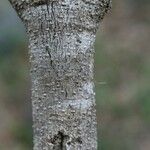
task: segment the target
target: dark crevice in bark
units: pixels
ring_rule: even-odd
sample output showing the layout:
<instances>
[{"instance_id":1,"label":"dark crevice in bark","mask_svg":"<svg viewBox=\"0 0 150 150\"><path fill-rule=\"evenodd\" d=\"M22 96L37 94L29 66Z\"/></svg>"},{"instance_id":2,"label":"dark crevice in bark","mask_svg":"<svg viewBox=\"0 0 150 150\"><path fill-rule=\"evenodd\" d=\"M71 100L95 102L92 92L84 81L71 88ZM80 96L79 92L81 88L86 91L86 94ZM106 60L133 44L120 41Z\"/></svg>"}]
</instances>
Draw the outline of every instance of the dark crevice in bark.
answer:
<instances>
[{"instance_id":1,"label":"dark crevice in bark","mask_svg":"<svg viewBox=\"0 0 150 150\"><path fill-rule=\"evenodd\" d=\"M48 140L47 142L48 142L54 145L53 148L53 150L66 150L66 146L65 146L67 142L68 145L67 140L69 140L69 136L64 134L63 132L59 131L58 132L56 135L55 134L53 138Z\"/></svg>"},{"instance_id":2,"label":"dark crevice in bark","mask_svg":"<svg viewBox=\"0 0 150 150\"><path fill-rule=\"evenodd\" d=\"M32 0L34 1L30 4L35 7L42 5L48 5L50 1L48 0Z\"/></svg>"},{"instance_id":3,"label":"dark crevice in bark","mask_svg":"<svg viewBox=\"0 0 150 150\"><path fill-rule=\"evenodd\" d=\"M59 134L61 139L60 142L60 149L63 150L64 150L64 146L65 142L64 144L65 141L64 141L67 136L64 136L62 132L57 133Z\"/></svg>"},{"instance_id":4,"label":"dark crevice in bark","mask_svg":"<svg viewBox=\"0 0 150 150\"><path fill-rule=\"evenodd\" d=\"M65 134L61 131L57 131L59 132L55 135L54 136L52 139L48 139L47 142L53 144L53 150L65 150L68 148L65 146L69 145L68 146L74 145L75 143L81 145L82 145L83 142L82 141L81 137L76 137L78 138L73 137L75 138L70 138L69 136Z\"/></svg>"}]
</instances>

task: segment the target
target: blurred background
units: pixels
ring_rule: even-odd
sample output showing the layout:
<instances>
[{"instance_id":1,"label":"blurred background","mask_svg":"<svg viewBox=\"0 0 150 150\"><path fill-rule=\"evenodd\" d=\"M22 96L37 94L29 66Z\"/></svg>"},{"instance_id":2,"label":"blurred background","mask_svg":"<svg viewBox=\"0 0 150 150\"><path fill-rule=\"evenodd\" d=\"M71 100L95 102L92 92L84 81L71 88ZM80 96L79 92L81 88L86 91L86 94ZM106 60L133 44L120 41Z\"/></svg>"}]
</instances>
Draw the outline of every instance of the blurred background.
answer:
<instances>
[{"instance_id":1,"label":"blurred background","mask_svg":"<svg viewBox=\"0 0 150 150\"><path fill-rule=\"evenodd\" d=\"M99 143L99 147L98 150L150 150L150 50L149 46L150 34L150 0L113 0L113 7L110 13L105 18L97 35L97 39L95 43L96 52L95 57L95 81L96 89L97 111ZM27 38L24 27L14 11L10 6L7 0L0 0L0 150L32 150L32 119L31 115L30 84L29 69L27 43Z\"/></svg>"}]
</instances>

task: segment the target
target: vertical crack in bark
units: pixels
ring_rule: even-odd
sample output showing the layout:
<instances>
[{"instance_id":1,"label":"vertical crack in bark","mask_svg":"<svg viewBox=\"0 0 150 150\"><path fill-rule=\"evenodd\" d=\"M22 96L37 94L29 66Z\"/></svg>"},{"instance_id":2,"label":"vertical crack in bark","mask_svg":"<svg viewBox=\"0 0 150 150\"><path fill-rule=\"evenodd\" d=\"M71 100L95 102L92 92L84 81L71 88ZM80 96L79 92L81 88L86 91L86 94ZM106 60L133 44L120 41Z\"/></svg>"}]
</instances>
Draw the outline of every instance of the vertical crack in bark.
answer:
<instances>
[{"instance_id":1,"label":"vertical crack in bark","mask_svg":"<svg viewBox=\"0 0 150 150\"><path fill-rule=\"evenodd\" d=\"M53 150L66 150L66 145L67 141L69 138L69 136L64 134L63 132L59 131L58 130L58 134L54 135L54 137L52 139L48 140L48 142L53 144L54 146L53 145Z\"/></svg>"},{"instance_id":2,"label":"vertical crack in bark","mask_svg":"<svg viewBox=\"0 0 150 150\"><path fill-rule=\"evenodd\" d=\"M48 15L50 15L49 8L49 2L50 1L46 0L46 4Z\"/></svg>"},{"instance_id":3,"label":"vertical crack in bark","mask_svg":"<svg viewBox=\"0 0 150 150\"><path fill-rule=\"evenodd\" d=\"M75 138L70 138L69 136L65 134L61 131L57 131L59 132L55 135L54 136L52 139L48 139L47 142L53 144L53 150L67 150L67 145L68 147L75 144L82 145L83 142L82 141L81 137L76 137L78 138L73 137Z\"/></svg>"},{"instance_id":4,"label":"vertical crack in bark","mask_svg":"<svg viewBox=\"0 0 150 150\"><path fill-rule=\"evenodd\" d=\"M65 142L65 138L66 138L61 131L60 133L59 131L60 139L60 149L63 150L64 150L65 143L63 142Z\"/></svg>"},{"instance_id":5,"label":"vertical crack in bark","mask_svg":"<svg viewBox=\"0 0 150 150\"><path fill-rule=\"evenodd\" d=\"M51 10L52 16L51 14L52 18L53 22L54 20L53 24L54 22L54 28L53 41L55 39L56 33L56 25L57 27L56 22L55 15L54 10L55 12L54 3L56 2L52 1L51 4Z\"/></svg>"}]
</instances>

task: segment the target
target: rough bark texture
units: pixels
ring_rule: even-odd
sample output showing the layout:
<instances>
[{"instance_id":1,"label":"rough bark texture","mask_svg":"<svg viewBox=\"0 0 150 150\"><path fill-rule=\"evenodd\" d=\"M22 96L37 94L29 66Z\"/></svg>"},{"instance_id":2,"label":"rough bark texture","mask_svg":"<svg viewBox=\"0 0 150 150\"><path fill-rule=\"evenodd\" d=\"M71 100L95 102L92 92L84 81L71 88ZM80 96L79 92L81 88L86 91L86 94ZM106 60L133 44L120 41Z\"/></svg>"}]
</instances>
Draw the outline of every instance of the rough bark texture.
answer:
<instances>
[{"instance_id":1,"label":"rough bark texture","mask_svg":"<svg viewBox=\"0 0 150 150\"><path fill-rule=\"evenodd\" d=\"M33 119L34 139L34 150L97 150L96 120L95 109L95 103L93 87L93 57L94 51L93 46L95 39L95 35L100 22L105 14L110 9L110 0L9 0L26 26L29 39L29 50L31 66L32 90Z\"/></svg>"}]
</instances>

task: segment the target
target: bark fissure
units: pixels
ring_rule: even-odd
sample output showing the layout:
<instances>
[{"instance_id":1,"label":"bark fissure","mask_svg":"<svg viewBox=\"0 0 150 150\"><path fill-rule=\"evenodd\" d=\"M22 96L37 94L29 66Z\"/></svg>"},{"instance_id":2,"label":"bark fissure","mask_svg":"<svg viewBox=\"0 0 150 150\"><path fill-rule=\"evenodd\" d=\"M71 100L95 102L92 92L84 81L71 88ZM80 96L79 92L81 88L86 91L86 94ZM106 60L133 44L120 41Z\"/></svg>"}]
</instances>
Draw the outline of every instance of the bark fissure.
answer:
<instances>
[{"instance_id":1,"label":"bark fissure","mask_svg":"<svg viewBox=\"0 0 150 150\"><path fill-rule=\"evenodd\" d=\"M25 23L29 39L29 51L31 66L32 95L34 142L34 150L97 150L96 120L94 91L93 74L93 66L94 44L96 32L103 17L110 7L110 0L53 0L9 0L18 13L23 22Z\"/></svg>"},{"instance_id":2,"label":"bark fissure","mask_svg":"<svg viewBox=\"0 0 150 150\"><path fill-rule=\"evenodd\" d=\"M52 139L47 139L46 142L50 145L52 144L53 145L53 149L56 150L67 150L69 146L73 143L79 143L77 144L82 145L82 141L81 137L76 137L78 138L72 137L72 139L69 135L65 135L62 131L57 131L59 132L55 135L54 136Z\"/></svg>"},{"instance_id":3,"label":"bark fissure","mask_svg":"<svg viewBox=\"0 0 150 150\"><path fill-rule=\"evenodd\" d=\"M65 135L61 132L59 131L57 135L54 135L53 139L50 139L46 141L54 145L54 148L52 149L57 150L66 150L65 145L67 143L63 143L68 139L69 139L67 135Z\"/></svg>"},{"instance_id":4,"label":"bark fissure","mask_svg":"<svg viewBox=\"0 0 150 150\"><path fill-rule=\"evenodd\" d=\"M32 0L32 2L28 5L36 7L42 5L47 5L47 7L50 1L48 0Z\"/></svg>"}]
</instances>

